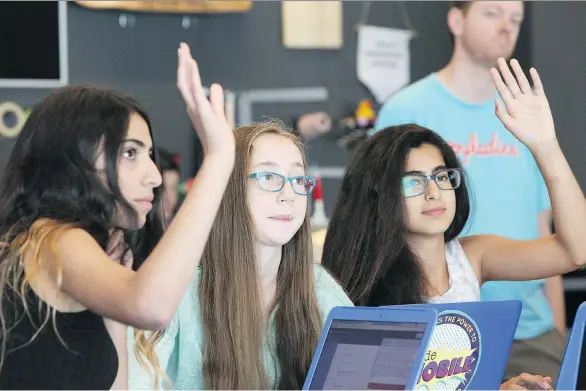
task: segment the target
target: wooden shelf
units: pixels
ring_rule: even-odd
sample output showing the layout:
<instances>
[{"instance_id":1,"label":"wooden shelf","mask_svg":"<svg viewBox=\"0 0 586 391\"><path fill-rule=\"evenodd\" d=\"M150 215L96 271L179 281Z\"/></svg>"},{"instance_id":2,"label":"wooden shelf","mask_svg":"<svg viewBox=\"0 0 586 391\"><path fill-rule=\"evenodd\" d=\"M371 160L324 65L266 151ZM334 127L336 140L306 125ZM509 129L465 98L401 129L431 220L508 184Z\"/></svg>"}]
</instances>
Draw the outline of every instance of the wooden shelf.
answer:
<instances>
[{"instance_id":1,"label":"wooden shelf","mask_svg":"<svg viewBox=\"0 0 586 391\"><path fill-rule=\"evenodd\" d=\"M112 10L116 10L130 12L172 13L186 14L197 13L231 13L248 12L252 6L252 1L211 1L207 0L201 1L114 1L93 1L77 0L76 3L84 7L95 9Z\"/></svg>"}]
</instances>

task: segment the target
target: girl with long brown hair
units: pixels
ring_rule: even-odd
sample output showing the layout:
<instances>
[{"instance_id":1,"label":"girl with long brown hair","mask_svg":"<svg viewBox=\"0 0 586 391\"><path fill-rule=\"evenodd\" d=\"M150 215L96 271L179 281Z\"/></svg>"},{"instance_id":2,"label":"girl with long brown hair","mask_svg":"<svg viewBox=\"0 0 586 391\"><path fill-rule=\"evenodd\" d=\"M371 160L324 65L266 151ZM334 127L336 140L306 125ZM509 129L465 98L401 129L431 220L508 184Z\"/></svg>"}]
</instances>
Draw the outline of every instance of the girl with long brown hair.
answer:
<instances>
[{"instance_id":1,"label":"girl with long brown hair","mask_svg":"<svg viewBox=\"0 0 586 391\"><path fill-rule=\"evenodd\" d=\"M164 234L160 208L161 176L157 166L151 127L146 113L132 98L115 91L88 86L71 86L54 91L34 108L14 146L0 184L0 231L3 236L0 248L0 389L94 389L127 388L126 324L142 329L161 329L171 321L199 263L205 244L233 166L234 156L233 132L222 113L222 92L219 86L212 86L211 105L205 96L195 62L184 44L179 51L178 85L183 95L189 114L206 151L204 162L192 189L176 216L173 225ZM148 360L153 356L146 350L142 352Z\"/></svg>"},{"instance_id":2,"label":"girl with long brown hair","mask_svg":"<svg viewBox=\"0 0 586 391\"><path fill-rule=\"evenodd\" d=\"M169 376L153 378L155 371L135 356L130 358L130 388L152 388L155 382L178 389L301 389L323 325L331 307L352 305L342 288L313 260L307 204L316 180L306 175L307 165L300 140L277 124L270 122L241 127L235 130L236 158L233 172L202 258L202 264L174 320L166 331L135 339L138 348L155 343L160 366Z\"/></svg>"}]
</instances>

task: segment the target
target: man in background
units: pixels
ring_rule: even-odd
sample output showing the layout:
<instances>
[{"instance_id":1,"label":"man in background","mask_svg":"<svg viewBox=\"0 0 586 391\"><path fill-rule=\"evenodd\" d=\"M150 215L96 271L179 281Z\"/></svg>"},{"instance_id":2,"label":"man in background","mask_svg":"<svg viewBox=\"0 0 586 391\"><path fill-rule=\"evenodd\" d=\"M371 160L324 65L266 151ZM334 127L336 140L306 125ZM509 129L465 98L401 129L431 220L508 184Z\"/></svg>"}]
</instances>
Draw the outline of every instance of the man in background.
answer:
<instances>
[{"instance_id":1,"label":"man in background","mask_svg":"<svg viewBox=\"0 0 586 391\"><path fill-rule=\"evenodd\" d=\"M543 179L529 150L505 129L495 114L495 101L498 97L489 72L499 57L509 58L514 51L524 15L524 4L520 1L467 1L452 3L447 16L447 22L453 43L453 52L450 62L442 69L414 83L389 99L380 110L374 132L393 125L413 123L432 129L448 141L462 161L471 182L471 194L474 200L472 218L464 234L495 234L519 240L530 239L549 234L550 209L549 198ZM480 292L483 300L521 300L523 308L505 375L505 380L525 372L551 377L555 386L565 349L565 308L561 276L545 280L522 282L491 282L484 285Z\"/></svg>"}]
</instances>

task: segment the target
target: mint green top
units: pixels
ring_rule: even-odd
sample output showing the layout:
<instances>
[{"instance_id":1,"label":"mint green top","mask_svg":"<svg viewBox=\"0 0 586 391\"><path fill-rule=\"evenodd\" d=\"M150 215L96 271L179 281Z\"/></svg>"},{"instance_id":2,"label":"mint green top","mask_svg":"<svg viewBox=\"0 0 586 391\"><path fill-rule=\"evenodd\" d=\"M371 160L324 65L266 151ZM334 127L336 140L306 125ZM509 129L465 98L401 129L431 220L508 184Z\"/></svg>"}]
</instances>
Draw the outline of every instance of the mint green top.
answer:
<instances>
[{"instance_id":1,"label":"mint green top","mask_svg":"<svg viewBox=\"0 0 586 391\"><path fill-rule=\"evenodd\" d=\"M200 309L197 296L200 274L198 269L193 282L186 293L172 322L164 335L155 348L161 368L164 369L173 383L173 389L204 390L203 365L203 334ZM338 283L319 265L315 263L314 270L314 277L317 300L323 323L326 319L331 309L337 306L352 306L352 303ZM150 373L139 364L134 353L134 345L133 330L129 327L128 339L129 373L129 389L153 389L153 380ZM276 355L268 346L274 346L275 333L273 317L270 321L268 340L264 345L264 359L267 376L273 389L277 387L278 369L274 359ZM159 379L159 385L165 384L163 379Z\"/></svg>"}]
</instances>

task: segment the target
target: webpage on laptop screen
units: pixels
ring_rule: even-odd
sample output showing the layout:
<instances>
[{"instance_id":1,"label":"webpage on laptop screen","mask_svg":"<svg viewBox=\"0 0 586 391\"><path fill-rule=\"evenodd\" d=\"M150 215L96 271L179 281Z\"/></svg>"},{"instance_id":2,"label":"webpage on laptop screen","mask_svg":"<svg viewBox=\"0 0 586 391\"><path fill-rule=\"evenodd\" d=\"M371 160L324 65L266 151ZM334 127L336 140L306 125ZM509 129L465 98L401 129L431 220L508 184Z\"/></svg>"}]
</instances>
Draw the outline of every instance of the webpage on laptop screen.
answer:
<instances>
[{"instance_id":1,"label":"webpage on laptop screen","mask_svg":"<svg viewBox=\"0 0 586 391\"><path fill-rule=\"evenodd\" d=\"M426 323L399 323L364 321L333 320L327 336L311 383L309 388L323 390L404 390L409 377L426 328Z\"/></svg>"}]
</instances>

